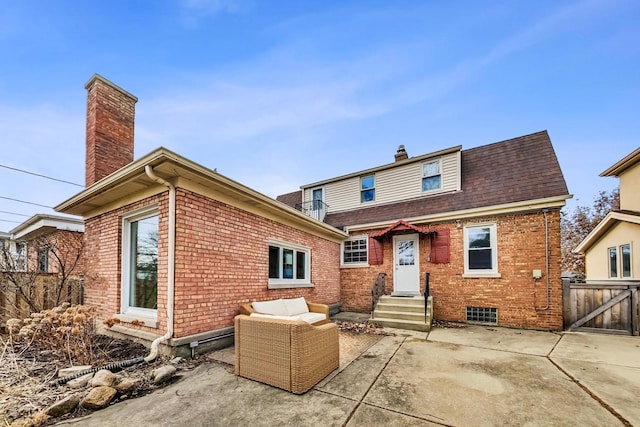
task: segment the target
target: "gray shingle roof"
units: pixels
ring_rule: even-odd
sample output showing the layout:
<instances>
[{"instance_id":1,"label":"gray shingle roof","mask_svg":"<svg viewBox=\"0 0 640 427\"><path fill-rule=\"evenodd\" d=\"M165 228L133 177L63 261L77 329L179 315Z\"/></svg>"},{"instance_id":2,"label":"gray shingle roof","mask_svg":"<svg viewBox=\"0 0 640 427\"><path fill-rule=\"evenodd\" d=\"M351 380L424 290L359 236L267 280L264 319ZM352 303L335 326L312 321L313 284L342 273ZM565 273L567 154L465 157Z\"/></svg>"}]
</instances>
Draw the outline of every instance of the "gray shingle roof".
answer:
<instances>
[{"instance_id":1,"label":"gray shingle roof","mask_svg":"<svg viewBox=\"0 0 640 427\"><path fill-rule=\"evenodd\" d=\"M559 196L569 196L568 190L547 131L543 131L512 139L462 151L461 156L462 179L460 192L418 198L401 202L375 206L348 211L328 214L324 222L338 227L379 222L498 205Z\"/></svg>"}]
</instances>

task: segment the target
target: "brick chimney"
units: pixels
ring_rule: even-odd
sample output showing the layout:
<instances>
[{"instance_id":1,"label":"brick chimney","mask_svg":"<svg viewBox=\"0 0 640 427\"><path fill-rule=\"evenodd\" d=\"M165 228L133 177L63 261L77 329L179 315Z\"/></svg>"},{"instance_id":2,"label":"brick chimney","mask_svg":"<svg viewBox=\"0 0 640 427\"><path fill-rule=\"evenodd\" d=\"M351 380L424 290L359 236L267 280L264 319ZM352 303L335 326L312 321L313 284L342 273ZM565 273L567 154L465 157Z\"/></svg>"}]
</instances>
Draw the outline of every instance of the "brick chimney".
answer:
<instances>
[{"instance_id":1,"label":"brick chimney","mask_svg":"<svg viewBox=\"0 0 640 427\"><path fill-rule=\"evenodd\" d=\"M134 151L134 122L136 97L96 73L85 86L88 92L87 103L86 138L86 170L85 183L87 187L128 164L133 161Z\"/></svg>"},{"instance_id":2,"label":"brick chimney","mask_svg":"<svg viewBox=\"0 0 640 427\"><path fill-rule=\"evenodd\" d=\"M397 152L395 155L395 161L397 162L399 161L408 159L408 155L405 149L404 145L399 145Z\"/></svg>"}]
</instances>

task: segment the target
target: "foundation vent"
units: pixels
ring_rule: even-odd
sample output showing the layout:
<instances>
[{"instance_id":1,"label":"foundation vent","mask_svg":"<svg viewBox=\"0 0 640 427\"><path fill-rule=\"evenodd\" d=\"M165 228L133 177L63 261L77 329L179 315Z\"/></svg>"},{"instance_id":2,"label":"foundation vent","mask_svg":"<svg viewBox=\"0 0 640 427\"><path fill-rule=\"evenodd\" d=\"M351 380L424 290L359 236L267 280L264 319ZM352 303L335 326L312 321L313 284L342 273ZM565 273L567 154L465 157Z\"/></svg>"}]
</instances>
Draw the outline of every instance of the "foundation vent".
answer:
<instances>
[{"instance_id":1,"label":"foundation vent","mask_svg":"<svg viewBox=\"0 0 640 427\"><path fill-rule=\"evenodd\" d=\"M469 305L466 309L466 317L467 323L489 324L494 325L498 324L497 308L477 307L469 307Z\"/></svg>"}]
</instances>

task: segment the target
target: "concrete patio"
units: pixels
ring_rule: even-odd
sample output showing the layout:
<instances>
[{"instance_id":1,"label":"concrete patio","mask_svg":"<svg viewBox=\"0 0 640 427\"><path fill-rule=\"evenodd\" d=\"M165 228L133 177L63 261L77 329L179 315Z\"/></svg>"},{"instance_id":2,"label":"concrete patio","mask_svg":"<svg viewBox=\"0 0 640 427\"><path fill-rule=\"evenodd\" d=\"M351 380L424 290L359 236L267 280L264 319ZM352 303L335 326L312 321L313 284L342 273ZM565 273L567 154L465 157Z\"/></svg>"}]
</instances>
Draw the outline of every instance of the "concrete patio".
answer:
<instances>
[{"instance_id":1,"label":"concrete patio","mask_svg":"<svg viewBox=\"0 0 640 427\"><path fill-rule=\"evenodd\" d=\"M233 375L233 349L224 349L210 355L210 360L191 371L182 373L178 381L147 396L123 402L85 417L64 422L59 425L123 426L234 426L238 425L281 426L468 426L516 425L521 426L593 426L640 425L640 338L636 337L572 333L561 334L494 327L470 326L464 328L434 328L429 334L391 329L395 336L363 336L361 341L348 334L341 334L341 367L304 395L296 395Z\"/></svg>"}]
</instances>

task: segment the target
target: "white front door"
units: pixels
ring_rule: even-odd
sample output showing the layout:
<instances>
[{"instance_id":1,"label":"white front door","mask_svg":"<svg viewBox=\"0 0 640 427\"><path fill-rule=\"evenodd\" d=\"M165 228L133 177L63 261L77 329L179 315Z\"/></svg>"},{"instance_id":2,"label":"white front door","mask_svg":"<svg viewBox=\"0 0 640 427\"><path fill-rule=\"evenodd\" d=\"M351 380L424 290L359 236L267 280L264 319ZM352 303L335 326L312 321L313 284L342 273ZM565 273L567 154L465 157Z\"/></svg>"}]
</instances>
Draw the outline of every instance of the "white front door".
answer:
<instances>
[{"instance_id":1,"label":"white front door","mask_svg":"<svg viewBox=\"0 0 640 427\"><path fill-rule=\"evenodd\" d=\"M393 279L394 287L394 293L412 293L419 294L420 290L419 265L419 241L418 234L410 234L406 235L399 235L393 236L394 250L394 275Z\"/></svg>"}]
</instances>

